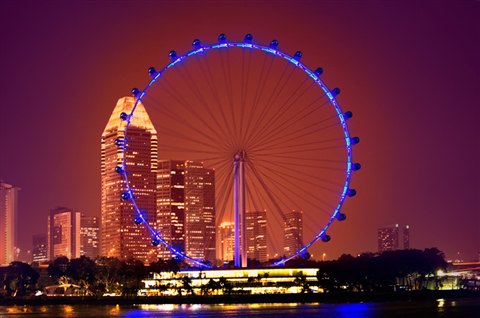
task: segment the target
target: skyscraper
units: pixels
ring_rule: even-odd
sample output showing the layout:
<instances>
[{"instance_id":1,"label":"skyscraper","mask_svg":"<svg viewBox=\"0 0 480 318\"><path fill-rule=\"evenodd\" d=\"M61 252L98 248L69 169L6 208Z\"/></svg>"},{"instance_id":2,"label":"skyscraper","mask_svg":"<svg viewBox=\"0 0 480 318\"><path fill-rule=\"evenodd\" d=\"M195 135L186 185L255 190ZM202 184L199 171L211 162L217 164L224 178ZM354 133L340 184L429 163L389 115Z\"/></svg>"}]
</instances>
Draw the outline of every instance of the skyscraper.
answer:
<instances>
[{"instance_id":1,"label":"skyscraper","mask_svg":"<svg viewBox=\"0 0 480 318\"><path fill-rule=\"evenodd\" d=\"M157 177L157 227L159 232L168 243L177 249L196 259L215 260L216 233L215 220L215 178L214 170L205 168L202 163L186 160L182 161L176 160L160 160ZM172 257L171 252L162 246L159 249L159 257L165 259Z\"/></svg>"},{"instance_id":2,"label":"skyscraper","mask_svg":"<svg viewBox=\"0 0 480 318\"><path fill-rule=\"evenodd\" d=\"M299 249L303 246L303 211L296 211L295 210L285 213L284 218L284 254L288 256L293 254Z\"/></svg>"},{"instance_id":3,"label":"skyscraper","mask_svg":"<svg viewBox=\"0 0 480 318\"><path fill-rule=\"evenodd\" d=\"M64 207L57 207L59 208L52 209L48 217L47 237L48 245L48 259L53 260L60 256L65 256L70 259L80 257L80 217L81 213L72 209Z\"/></svg>"},{"instance_id":4,"label":"skyscraper","mask_svg":"<svg viewBox=\"0 0 480 318\"><path fill-rule=\"evenodd\" d=\"M82 214L81 219L80 239L81 243L80 251L80 255L84 255L91 258L95 258L99 255L98 251L99 247L99 229L98 218L94 216L89 216Z\"/></svg>"},{"instance_id":5,"label":"skyscraper","mask_svg":"<svg viewBox=\"0 0 480 318\"><path fill-rule=\"evenodd\" d=\"M266 211L246 211L246 228L247 250L247 257L250 259L256 259L257 261L264 262L268 260L267 257L267 215Z\"/></svg>"},{"instance_id":6,"label":"skyscraper","mask_svg":"<svg viewBox=\"0 0 480 318\"><path fill-rule=\"evenodd\" d=\"M220 224L218 232L220 241L219 242L219 253L218 258L223 261L226 262L232 261L234 258L234 224L231 222L224 222Z\"/></svg>"},{"instance_id":7,"label":"skyscraper","mask_svg":"<svg viewBox=\"0 0 480 318\"><path fill-rule=\"evenodd\" d=\"M101 141L101 177L102 191L100 245L101 255L123 259L133 258L146 262L156 260L155 249L151 244L151 235L146 227L134 223L135 213L131 201L122 201L121 197L126 185L122 175L116 172L115 168L122 165L122 148L117 146L115 142L117 139L123 141L126 124L120 117L122 111L129 115L135 103L134 97L124 97L119 99L102 134ZM155 227L156 219L156 187L157 157L157 133L143 105L139 102L131 120L128 130L125 155L129 184L132 189L137 204L150 225Z\"/></svg>"},{"instance_id":8,"label":"skyscraper","mask_svg":"<svg viewBox=\"0 0 480 318\"><path fill-rule=\"evenodd\" d=\"M49 261L48 260L48 235L45 233L41 233L43 234L39 234L33 235L32 242L32 261L40 263Z\"/></svg>"},{"instance_id":9,"label":"skyscraper","mask_svg":"<svg viewBox=\"0 0 480 318\"><path fill-rule=\"evenodd\" d=\"M378 229L377 233L378 247L378 251L381 252L387 251L396 250L399 248L399 225L397 224L394 226L386 227Z\"/></svg>"},{"instance_id":10,"label":"skyscraper","mask_svg":"<svg viewBox=\"0 0 480 318\"><path fill-rule=\"evenodd\" d=\"M379 228L377 232L378 250L380 252L392 250L396 250L400 248L400 242L404 243L403 244L403 249L410 249L410 237L409 235L410 229L409 225L405 225L400 234L400 229L399 224L395 224L395 226L391 226L387 227Z\"/></svg>"},{"instance_id":11,"label":"skyscraper","mask_svg":"<svg viewBox=\"0 0 480 318\"><path fill-rule=\"evenodd\" d=\"M8 264L15 260L16 229L16 224L18 216L18 192L20 188L14 186L0 181L0 265Z\"/></svg>"}]
</instances>

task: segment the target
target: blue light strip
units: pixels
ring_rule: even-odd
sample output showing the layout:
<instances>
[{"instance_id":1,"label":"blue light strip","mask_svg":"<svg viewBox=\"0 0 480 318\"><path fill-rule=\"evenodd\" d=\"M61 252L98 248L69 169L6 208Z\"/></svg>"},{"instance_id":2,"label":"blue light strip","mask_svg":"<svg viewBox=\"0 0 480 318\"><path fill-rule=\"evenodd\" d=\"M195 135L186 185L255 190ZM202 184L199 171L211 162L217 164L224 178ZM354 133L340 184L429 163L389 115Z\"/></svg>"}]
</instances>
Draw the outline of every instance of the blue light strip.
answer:
<instances>
[{"instance_id":1,"label":"blue light strip","mask_svg":"<svg viewBox=\"0 0 480 318\"><path fill-rule=\"evenodd\" d=\"M281 266L290 260L305 252L311 246L326 235L326 231L336 219L346 198L350 183L352 171L352 145L349 130L345 119L344 114L330 90L320 78L310 69L298 60L291 56L277 49L253 43L235 42L224 42L211 45L202 46L177 57L176 59L164 67L146 86L143 91L139 94L131 113L129 114L124 134L126 140L128 129L131 119L138 104L146 94L146 92L162 75L165 72L183 60L212 49L218 49L234 47L260 50L275 56L279 56L302 70L324 91L332 105L335 109L344 133L347 151L346 174L345 183L340 198L339 202L328 222L316 236L308 243L298 250L292 255L279 261L274 263L274 266ZM137 215L141 217L152 236L157 239L175 255L190 262L191 263L202 268L210 268L210 266L192 258L174 248L165 241L158 232L154 229L146 222L135 201L135 197L133 195L131 200ZM128 182L126 168L125 155L126 143L123 144L122 151L122 160L123 176L126 184L127 192L134 193Z\"/></svg>"}]
</instances>

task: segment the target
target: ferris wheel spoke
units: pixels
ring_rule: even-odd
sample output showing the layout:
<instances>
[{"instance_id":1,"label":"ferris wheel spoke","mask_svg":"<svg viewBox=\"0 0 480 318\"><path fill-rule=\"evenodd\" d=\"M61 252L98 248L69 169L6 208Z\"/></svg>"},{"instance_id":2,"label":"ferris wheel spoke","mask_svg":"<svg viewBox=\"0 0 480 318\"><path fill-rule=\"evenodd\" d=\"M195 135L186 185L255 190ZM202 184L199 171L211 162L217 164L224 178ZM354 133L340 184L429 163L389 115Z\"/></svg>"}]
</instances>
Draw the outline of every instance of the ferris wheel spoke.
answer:
<instances>
[{"instance_id":1,"label":"ferris wheel spoke","mask_svg":"<svg viewBox=\"0 0 480 318\"><path fill-rule=\"evenodd\" d=\"M266 134L271 128L271 123L275 123L279 119L287 114L287 118L289 114L288 112L298 99L302 97L310 88L314 86L314 84L310 82L310 85L302 90L304 85L310 81L306 77L297 88L293 90L291 94L285 99L285 101L275 113L273 113L271 118L265 118L262 123L261 127L257 130L256 134L249 139L246 143L249 144L251 140L255 140L259 136ZM289 101L292 99L293 97L293 101Z\"/></svg>"},{"instance_id":2,"label":"ferris wheel spoke","mask_svg":"<svg viewBox=\"0 0 480 318\"><path fill-rule=\"evenodd\" d=\"M328 118L318 122L307 125L309 126L299 128L294 131L291 131L287 129L279 130L277 135L273 135L267 140L262 140L254 145L250 149L254 150L260 147L267 148L281 144L287 144L292 141L302 140L303 138L308 136L313 135L313 137L320 132L327 130L333 127L338 127L339 122L322 126L318 126L321 124L330 121L337 116L333 115ZM341 139L344 140L344 138Z\"/></svg>"},{"instance_id":3,"label":"ferris wheel spoke","mask_svg":"<svg viewBox=\"0 0 480 318\"><path fill-rule=\"evenodd\" d=\"M225 126L226 126L229 134L224 136L230 136L229 141L230 139L230 146L234 145L233 137L234 133L232 131L230 127L229 120L228 122L227 117L225 114L224 107L222 107L222 103L218 93L219 89L216 83L212 74L211 67L209 64L208 59L199 59L203 62L198 63L202 69L202 73L207 79L208 84L209 82L210 89L215 99L217 107L218 112L222 118Z\"/></svg>"},{"instance_id":4,"label":"ferris wheel spoke","mask_svg":"<svg viewBox=\"0 0 480 318\"><path fill-rule=\"evenodd\" d=\"M204 127L217 138L220 138L218 132L213 129L209 123L205 121L203 117L196 111L196 107L194 107L183 99L181 94L166 81L159 82L162 83L164 88L165 88L165 92L180 104L188 109L191 114L204 126L201 127ZM199 129L195 127L190 127L198 133ZM178 117L182 119L182 116ZM204 135L207 133L201 133ZM206 138L212 138L211 136L209 137Z\"/></svg>"},{"instance_id":5,"label":"ferris wheel spoke","mask_svg":"<svg viewBox=\"0 0 480 318\"><path fill-rule=\"evenodd\" d=\"M231 182L233 175L233 168L226 176L224 180L223 179L222 187L219 189L225 189L225 191L224 192L220 192L219 198L215 201L219 204L217 204L217 208L220 208L217 220L222 220L224 217L226 210L227 203L230 201L231 202L232 191L233 187L233 182Z\"/></svg>"},{"instance_id":6,"label":"ferris wheel spoke","mask_svg":"<svg viewBox=\"0 0 480 318\"><path fill-rule=\"evenodd\" d=\"M188 130L194 130L187 137L185 133L177 132L176 131L174 135L171 130L165 129L158 131L164 131L162 132L170 135L170 136L178 138L180 135L182 138L186 138L192 141L196 141L191 137L196 135L203 136L207 140L211 140L214 144L219 145L222 149L226 149L228 147L225 141L220 139L213 139L212 141L212 136L207 134L203 131L192 125L183 120L179 120L179 118L183 117L178 114L171 111L169 107L162 107L162 103L158 102L153 96L148 96L147 103L151 106L150 109L156 114L162 114L168 117L173 120L181 126ZM153 107L157 105L159 107Z\"/></svg>"},{"instance_id":7,"label":"ferris wheel spoke","mask_svg":"<svg viewBox=\"0 0 480 318\"><path fill-rule=\"evenodd\" d=\"M235 128L233 132L229 130L227 124L228 135L224 128L225 125L222 126L218 121L201 91L197 85L196 85L194 80L189 72L184 70L181 66L179 69L179 74L187 84L198 100L200 105L206 110L209 115L210 119L214 122L217 128L221 133L221 135L226 136L230 136L230 138L235 137Z\"/></svg>"},{"instance_id":8,"label":"ferris wheel spoke","mask_svg":"<svg viewBox=\"0 0 480 318\"><path fill-rule=\"evenodd\" d=\"M251 110L249 114L249 117L247 121L247 126L245 132L247 138L245 138L245 144L248 145L250 138L248 137L248 133L252 129L251 126L254 121L255 115L257 113L258 107L261 97L260 91L264 90L271 73L272 67L274 62L275 56L265 55L264 64L268 59L270 62L266 71L264 75L262 66L262 73L256 88L255 94L252 103ZM267 58L270 57L270 59Z\"/></svg>"},{"instance_id":9,"label":"ferris wheel spoke","mask_svg":"<svg viewBox=\"0 0 480 318\"><path fill-rule=\"evenodd\" d=\"M272 100L275 100L275 96L279 93L277 93L278 89L283 86L283 82L288 82L288 80L292 74L294 70L293 68L288 74L286 81L284 79L288 71L292 67L288 64L286 64L271 93L267 100L264 103L264 108L263 106L259 115L256 119L252 127L258 127L259 123L266 117L269 112L272 105ZM251 137L252 139L252 134L256 134L252 128L247 133L245 140L249 141Z\"/></svg>"},{"instance_id":10,"label":"ferris wheel spoke","mask_svg":"<svg viewBox=\"0 0 480 318\"><path fill-rule=\"evenodd\" d=\"M304 202L312 206L317 210L323 212L325 209L318 206L318 203L322 203L325 207L327 209L331 210L332 206L327 202L319 198L319 196L309 192L305 190L305 187L295 187L292 189L290 189L291 193L295 195L295 197L300 198ZM288 198L292 195L286 192L282 189L287 189L291 182L291 180L284 177L282 173L272 172L279 178L269 178L263 173L259 171L259 175L260 175L270 181L271 184L275 187L277 191L281 193L286 198ZM291 201L294 206L299 204L297 202ZM304 193L307 194L309 198L305 197ZM303 191L297 191L297 189L301 189ZM303 208L297 206L297 208ZM278 180L284 181L282 182Z\"/></svg>"},{"instance_id":11,"label":"ferris wheel spoke","mask_svg":"<svg viewBox=\"0 0 480 318\"><path fill-rule=\"evenodd\" d=\"M235 111L235 107L234 96L233 91L232 76L230 68L225 67L225 63L229 64L229 51L226 52L227 57L224 57L224 52L221 50L219 50L220 62L223 75L225 88L227 92L227 98L229 102L231 119L231 124L235 133L237 131L236 126L235 115L234 117ZM233 143L233 147L238 148L238 140L236 135L234 135Z\"/></svg>"},{"instance_id":12,"label":"ferris wheel spoke","mask_svg":"<svg viewBox=\"0 0 480 318\"><path fill-rule=\"evenodd\" d=\"M265 133L262 137L257 139L255 145L261 144L269 141L269 139L278 135L284 136L288 136L288 127L295 127L296 124L307 118L313 114L328 103L328 100L326 100L317 106L315 101L309 104L298 112L283 121L279 124L273 124L269 131ZM323 95L317 99L317 102L325 97L327 95ZM306 114L304 112L307 110Z\"/></svg>"},{"instance_id":13,"label":"ferris wheel spoke","mask_svg":"<svg viewBox=\"0 0 480 318\"><path fill-rule=\"evenodd\" d=\"M291 168L292 164L291 162L280 161L278 160L265 159L257 158L254 157L252 158L254 162L258 162L261 164L273 164L285 167L287 169ZM313 168L323 170L339 171L343 172L345 169L345 163L341 162L342 164L337 167L328 166L320 165L306 164L302 164L302 167L307 168Z\"/></svg>"},{"instance_id":14,"label":"ferris wheel spoke","mask_svg":"<svg viewBox=\"0 0 480 318\"><path fill-rule=\"evenodd\" d=\"M310 180L322 181L328 184L333 184L328 180L300 172L302 177L296 176L298 175L293 175L286 171L280 171L276 169L269 167L263 166L262 169L268 171L288 183L284 184L287 185L294 180L304 185L308 185L325 190L334 194L338 194L338 192L328 187L324 186ZM335 186L339 186L338 184L334 184ZM301 187L304 188L306 187Z\"/></svg>"}]
</instances>

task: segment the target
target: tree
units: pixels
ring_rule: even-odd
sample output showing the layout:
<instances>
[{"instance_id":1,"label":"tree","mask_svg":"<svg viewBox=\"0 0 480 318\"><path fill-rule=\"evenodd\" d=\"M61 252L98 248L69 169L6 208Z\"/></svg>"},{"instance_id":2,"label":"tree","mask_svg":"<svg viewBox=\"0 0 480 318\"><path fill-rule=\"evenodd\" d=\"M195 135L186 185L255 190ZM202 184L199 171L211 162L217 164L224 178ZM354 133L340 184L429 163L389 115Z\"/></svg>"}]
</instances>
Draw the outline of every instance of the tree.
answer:
<instances>
[{"instance_id":1,"label":"tree","mask_svg":"<svg viewBox=\"0 0 480 318\"><path fill-rule=\"evenodd\" d=\"M95 284L95 277L96 265L94 261L84 255L79 258L73 259L68 263L65 273L66 276L69 277L70 281L80 286L86 295L94 295L93 285Z\"/></svg>"},{"instance_id":2,"label":"tree","mask_svg":"<svg viewBox=\"0 0 480 318\"><path fill-rule=\"evenodd\" d=\"M66 256L61 256L56 258L53 262L49 264L48 269L48 275L58 283L70 283L70 282L67 275L66 276L66 271L68 266L69 260Z\"/></svg>"},{"instance_id":3,"label":"tree","mask_svg":"<svg viewBox=\"0 0 480 318\"><path fill-rule=\"evenodd\" d=\"M13 261L8 267L5 276L5 283L7 295L15 297L16 296L23 296L34 292L35 285L40 275L28 264L17 261Z\"/></svg>"}]
</instances>

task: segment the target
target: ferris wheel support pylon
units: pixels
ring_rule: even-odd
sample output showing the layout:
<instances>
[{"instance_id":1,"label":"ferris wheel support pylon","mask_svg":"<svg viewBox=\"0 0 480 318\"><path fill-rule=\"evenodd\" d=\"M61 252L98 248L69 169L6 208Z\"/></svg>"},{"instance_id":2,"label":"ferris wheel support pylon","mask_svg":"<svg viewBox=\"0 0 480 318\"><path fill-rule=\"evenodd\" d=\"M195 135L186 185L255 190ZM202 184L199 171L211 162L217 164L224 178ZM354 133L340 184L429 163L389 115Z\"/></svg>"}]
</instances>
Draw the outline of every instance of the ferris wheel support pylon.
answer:
<instances>
[{"instance_id":1,"label":"ferris wheel support pylon","mask_svg":"<svg viewBox=\"0 0 480 318\"><path fill-rule=\"evenodd\" d=\"M233 162L234 176L234 242L235 246L234 257L234 263L235 267L240 267L244 268L247 267L247 250L246 227L246 223L245 186L246 188L245 179L245 153L243 150L235 154Z\"/></svg>"}]
</instances>

